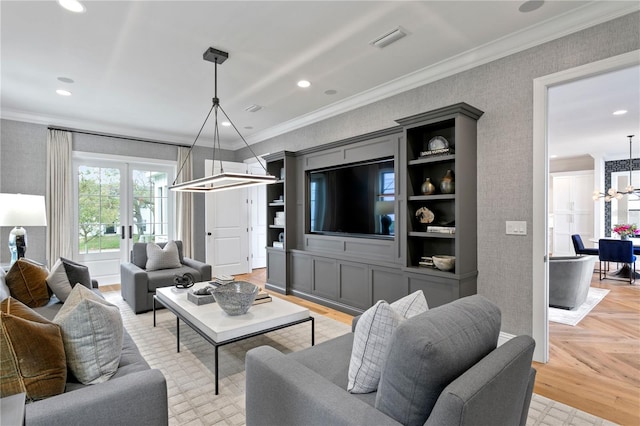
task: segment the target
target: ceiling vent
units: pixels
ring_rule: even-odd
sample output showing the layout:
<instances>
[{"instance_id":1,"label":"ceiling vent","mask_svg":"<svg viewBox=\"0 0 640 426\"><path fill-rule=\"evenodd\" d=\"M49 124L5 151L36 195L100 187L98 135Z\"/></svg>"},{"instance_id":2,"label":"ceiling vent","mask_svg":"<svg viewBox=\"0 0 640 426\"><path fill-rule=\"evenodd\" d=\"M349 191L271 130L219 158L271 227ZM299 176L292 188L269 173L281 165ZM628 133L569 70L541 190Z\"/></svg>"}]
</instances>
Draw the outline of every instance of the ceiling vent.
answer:
<instances>
[{"instance_id":1,"label":"ceiling vent","mask_svg":"<svg viewBox=\"0 0 640 426\"><path fill-rule=\"evenodd\" d=\"M376 38L369 43L371 45L379 48L383 48L402 38L408 34L402 27L398 26L392 30Z\"/></svg>"},{"instance_id":2,"label":"ceiling vent","mask_svg":"<svg viewBox=\"0 0 640 426\"><path fill-rule=\"evenodd\" d=\"M245 107L245 111L250 112L256 112L262 109L262 106L254 104L246 108Z\"/></svg>"}]
</instances>

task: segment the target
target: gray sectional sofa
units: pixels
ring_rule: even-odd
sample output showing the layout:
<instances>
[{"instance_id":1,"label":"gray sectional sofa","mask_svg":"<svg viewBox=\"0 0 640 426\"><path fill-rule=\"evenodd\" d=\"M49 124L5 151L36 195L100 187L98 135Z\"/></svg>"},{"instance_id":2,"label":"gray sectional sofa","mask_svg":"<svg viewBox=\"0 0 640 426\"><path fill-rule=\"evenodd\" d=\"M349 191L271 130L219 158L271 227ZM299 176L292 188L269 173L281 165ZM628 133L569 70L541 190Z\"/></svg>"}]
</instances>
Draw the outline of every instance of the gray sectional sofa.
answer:
<instances>
[{"instance_id":1,"label":"gray sectional sofa","mask_svg":"<svg viewBox=\"0 0 640 426\"><path fill-rule=\"evenodd\" d=\"M442 426L482 425L503 426L525 425L535 378L531 363L535 343L530 336L518 336L496 348L500 327L500 312L495 304L476 294L433 309L405 320L392 332L377 391L365 394L352 394L346 391L349 365L354 334L350 333L304 350L286 355L267 345L248 351L246 358L246 425L432 425Z\"/></svg>"},{"instance_id":2,"label":"gray sectional sofa","mask_svg":"<svg viewBox=\"0 0 640 426\"><path fill-rule=\"evenodd\" d=\"M150 368L130 336L125 330L120 362L117 373L107 381L99 384L85 385L74 381L73 377L68 376L65 393L26 404L25 425L30 426L59 426L82 425L100 426L127 425L149 425L160 426L168 424L168 405L166 379L160 370ZM51 320L62 307L62 303L54 303L44 307L33 309L38 313Z\"/></svg>"}]
</instances>

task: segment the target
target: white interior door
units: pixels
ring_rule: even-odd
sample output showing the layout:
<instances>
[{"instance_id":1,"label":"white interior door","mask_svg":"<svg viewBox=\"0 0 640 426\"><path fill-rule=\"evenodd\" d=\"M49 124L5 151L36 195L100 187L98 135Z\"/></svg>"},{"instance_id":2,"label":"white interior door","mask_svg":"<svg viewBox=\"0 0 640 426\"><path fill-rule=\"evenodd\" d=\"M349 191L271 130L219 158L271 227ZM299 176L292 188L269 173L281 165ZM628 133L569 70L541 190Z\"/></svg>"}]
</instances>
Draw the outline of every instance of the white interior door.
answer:
<instances>
[{"instance_id":1,"label":"white interior door","mask_svg":"<svg viewBox=\"0 0 640 426\"><path fill-rule=\"evenodd\" d=\"M235 275L250 272L249 251L249 215L248 190L244 188L210 193L206 193L206 227L207 231L206 252L206 262L212 266L212 272L213 276L224 275ZM223 162L224 172L230 172L247 173L247 167L244 163ZM205 175L212 174L212 160L205 160ZM219 173L219 162L215 162L215 171Z\"/></svg>"}]
</instances>

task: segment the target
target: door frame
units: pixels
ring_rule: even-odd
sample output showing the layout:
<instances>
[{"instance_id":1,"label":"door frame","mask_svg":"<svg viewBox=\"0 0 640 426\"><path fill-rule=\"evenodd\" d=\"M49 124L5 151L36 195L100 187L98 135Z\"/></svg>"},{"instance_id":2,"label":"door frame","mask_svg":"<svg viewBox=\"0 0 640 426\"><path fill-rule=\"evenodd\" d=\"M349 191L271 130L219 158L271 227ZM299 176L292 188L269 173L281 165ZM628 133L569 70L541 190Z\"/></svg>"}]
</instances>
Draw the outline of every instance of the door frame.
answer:
<instances>
[{"instance_id":1,"label":"door frame","mask_svg":"<svg viewBox=\"0 0 640 426\"><path fill-rule=\"evenodd\" d=\"M74 231L77 231L78 213L78 200L76 196L78 192L78 179L76 173L77 166L83 162L99 164L106 167L110 165L120 168L124 165L125 175L121 180L121 192L124 186L124 196L128 201L132 195L129 191L129 183L122 185L123 178L128 181L131 176L131 171L140 168L151 168L158 167L169 173L169 181L174 180L176 172L176 161L162 160L148 158L86 152L82 151L74 151L72 156L73 174L73 221ZM168 212L169 238L175 238L175 194L170 190L167 196L171 206ZM115 274L101 275L94 269L91 276L102 277L103 284L120 283L119 271ZM127 262L132 243L126 239L126 243L120 245L120 263ZM121 222L127 222L133 226L133 220L131 216L131 211L127 211L125 206L121 206L121 218ZM93 263L93 269L101 259L89 254L89 258L82 261L91 269ZM74 258L78 253L77 234L73 242L73 248Z\"/></svg>"},{"instance_id":2,"label":"door frame","mask_svg":"<svg viewBox=\"0 0 640 426\"><path fill-rule=\"evenodd\" d=\"M547 221L549 165L547 132L548 124L548 89L554 86L589 77L610 72L640 64L640 49L627 53L544 76L533 80L533 162L533 209L532 258L532 335L536 342L536 346L533 357L535 361L546 363L549 358L549 332L547 312L548 302L548 274L547 249L548 225ZM599 175L599 164L594 172L595 180Z\"/></svg>"}]
</instances>

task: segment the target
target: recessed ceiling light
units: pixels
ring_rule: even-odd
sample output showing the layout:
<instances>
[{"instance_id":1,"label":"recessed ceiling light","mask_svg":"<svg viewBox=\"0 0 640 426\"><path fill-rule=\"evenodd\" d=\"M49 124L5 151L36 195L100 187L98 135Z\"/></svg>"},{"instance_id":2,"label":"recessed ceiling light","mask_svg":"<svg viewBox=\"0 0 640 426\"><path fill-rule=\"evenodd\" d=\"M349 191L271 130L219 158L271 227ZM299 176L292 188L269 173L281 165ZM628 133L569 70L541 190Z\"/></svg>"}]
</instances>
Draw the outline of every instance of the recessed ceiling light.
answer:
<instances>
[{"instance_id":1,"label":"recessed ceiling light","mask_svg":"<svg viewBox=\"0 0 640 426\"><path fill-rule=\"evenodd\" d=\"M77 13L84 13L86 10L85 6L77 0L58 0L59 5L69 11Z\"/></svg>"},{"instance_id":2,"label":"recessed ceiling light","mask_svg":"<svg viewBox=\"0 0 640 426\"><path fill-rule=\"evenodd\" d=\"M70 78L64 77L58 77L57 79L58 81L71 84L74 83L74 80Z\"/></svg>"},{"instance_id":3,"label":"recessed ceiling light","mask_svg":"<svg viewBox=\"0 0 640 426\"><path fill-rule=\"evenodd\" d=\"M613 115L623 115L627 113L629 111L625 110L617 110L613 112Z\"/></svg>"},{"instance_id":4,"label":"recessed ceiling light","mask_svg":"<svg viewBox=\"0 0 640 426\"><path fill-rule=\"evenodd\" d=\"M305 80L301 80L299 81L298 81L297 85L302 88L306 88L310 87L311 83L309 81Z\"/></svg>"},{"instance_id":5,"label":"recessed ceiling light","mask_svg":"<svg viewBox=\"0 0 640 426\"><path fill-rule=\"evenodd\" d=\"M330 89L323 92L327 95L333 95L337 93L337 91L332 89Z\"/></svg>"},{"instance_id":6,"label":"recessed ceiling light","mask_svg":"<svg viewBox=\"0 0 640 426\"><path fill-rule=\"evenodd\" d=\"M519 12L526 13L534 11L540 8L544 4L544 0L528 0L521 4L519 8Z\"/></svg>"},{"instance_id":7,"label":"recessed ceiling light","mask_svg":"<svg viewBox=\"0 0 640 426\"><path fill-rule=\"evenodd\" d=\"M63 89L57 89L56 92L58 95L65 96L71 96L72 94L71 92Z\"/></svg>"},{"instance_id":8,"label":"recessed ceiling light","mask_svg":"<svg viewBox=\"0 0 640 426\"><path fill-rule=\"evenodd\" d=\"M231 126L231 123L227 121L226 121L219 123L223 126L227 127Z\"/></svg>"}]
</instances>

